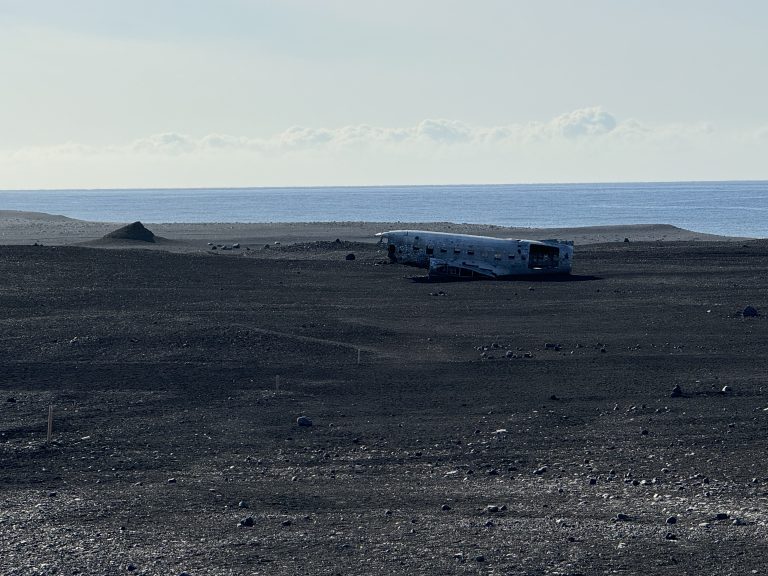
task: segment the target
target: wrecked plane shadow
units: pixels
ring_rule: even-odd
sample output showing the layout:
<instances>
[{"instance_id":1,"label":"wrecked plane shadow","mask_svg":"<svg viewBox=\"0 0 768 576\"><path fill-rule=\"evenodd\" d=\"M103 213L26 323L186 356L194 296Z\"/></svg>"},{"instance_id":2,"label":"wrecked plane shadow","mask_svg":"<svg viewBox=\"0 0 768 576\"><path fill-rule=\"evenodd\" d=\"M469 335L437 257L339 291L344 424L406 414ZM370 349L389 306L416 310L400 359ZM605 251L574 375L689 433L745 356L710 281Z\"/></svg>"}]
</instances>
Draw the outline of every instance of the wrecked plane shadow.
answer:
<instances>
[{"instance_id":1,"label":"wrecked plane shadow","mask_svg":"<svg viewBox=\"0 0 768 576\"><path fill-rule=\"evenodd\" d=\"M560 274L554 275L542 275L538 276L526 275L507 276L494 278L480 275L471 277L444 277L414 276L410 277L410 280L415 283L451 283L462 282L495 281L523 282L544 283L578 282L602 280L603 278L598 276L590 275Z\"/></svg>"}]
</instances>

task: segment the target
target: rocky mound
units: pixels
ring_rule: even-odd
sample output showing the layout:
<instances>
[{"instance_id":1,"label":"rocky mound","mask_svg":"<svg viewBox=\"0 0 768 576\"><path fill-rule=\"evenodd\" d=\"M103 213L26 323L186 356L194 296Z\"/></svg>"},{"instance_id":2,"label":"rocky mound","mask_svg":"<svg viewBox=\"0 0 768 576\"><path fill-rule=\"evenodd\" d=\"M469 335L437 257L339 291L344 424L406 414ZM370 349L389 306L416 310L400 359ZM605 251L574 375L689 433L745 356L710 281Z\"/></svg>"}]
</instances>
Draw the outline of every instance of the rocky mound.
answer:
<instances>
[{"instance_id":1,"label":"rocky mound","mask_svg":"<svg viewBox=\"0 0 768 576\"><path fill-rule=\"evenodd\" d=\"M103 239L111 239L130 240L148 242L154 243L156 240L156 236L139 221L134 222L134 223L127 225L105 235Z\"/></svg>"}]
</instances>

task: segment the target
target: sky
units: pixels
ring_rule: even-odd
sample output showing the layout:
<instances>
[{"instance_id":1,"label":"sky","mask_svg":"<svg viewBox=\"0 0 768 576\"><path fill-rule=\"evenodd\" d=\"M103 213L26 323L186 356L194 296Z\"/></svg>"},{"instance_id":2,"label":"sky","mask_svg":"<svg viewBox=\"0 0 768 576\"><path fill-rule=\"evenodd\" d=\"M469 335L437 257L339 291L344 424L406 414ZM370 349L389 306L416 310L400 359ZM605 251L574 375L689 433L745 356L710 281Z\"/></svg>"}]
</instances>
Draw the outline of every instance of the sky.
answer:
<instances>
[{"instance_id":1,"label":"sky","mask_svg":"<svg viewBox=\"0 0 768 576\"><path fill-rule=\"evenodd\" d=\"M359 185L768 179L768 1L747 0L250 0L0 0L0 189Z\"/></svg>"}]
</instances>

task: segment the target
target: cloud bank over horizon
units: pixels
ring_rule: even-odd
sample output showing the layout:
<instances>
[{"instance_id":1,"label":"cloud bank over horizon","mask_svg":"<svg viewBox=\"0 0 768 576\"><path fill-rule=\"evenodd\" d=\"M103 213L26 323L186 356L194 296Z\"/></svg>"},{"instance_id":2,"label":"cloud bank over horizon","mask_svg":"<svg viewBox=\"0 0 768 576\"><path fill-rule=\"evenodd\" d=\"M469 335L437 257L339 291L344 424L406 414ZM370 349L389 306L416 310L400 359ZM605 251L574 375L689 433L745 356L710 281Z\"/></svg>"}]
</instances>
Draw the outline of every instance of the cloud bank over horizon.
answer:
<instances>
[{"instance_id":1,"label":"cloud bank over horizon","mask_svg":"<svg viewBox=\"0 0 768 576\"><path fill-rule=\"evenodd\" d=\"M290 186L480 183L768 179L765 158L768 151L768 125L745 131L721 130L709 123L649 123L633 119L622 119L598 106L573 110L544 121L483 127L449 119L425 119L412 126L394 128L360 124L329 128L295 126L265 138L226 134L208 134L197 137L175 132L156 133L130 142L100 145L72 142L55 145L0 149L0 189L75 188Z\"/></svg>"}]
</instances>

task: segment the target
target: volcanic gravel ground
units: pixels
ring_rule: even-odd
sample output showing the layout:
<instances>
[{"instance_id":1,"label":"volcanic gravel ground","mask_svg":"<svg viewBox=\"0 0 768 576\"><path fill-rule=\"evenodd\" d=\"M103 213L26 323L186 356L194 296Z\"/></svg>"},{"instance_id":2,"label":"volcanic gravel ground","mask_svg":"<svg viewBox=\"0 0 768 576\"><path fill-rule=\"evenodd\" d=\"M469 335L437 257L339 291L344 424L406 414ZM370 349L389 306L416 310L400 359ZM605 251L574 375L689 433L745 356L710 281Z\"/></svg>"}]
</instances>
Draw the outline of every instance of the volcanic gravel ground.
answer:
<instances>
[{"instance_id":1,"label":"volcanic gravel ground","mask_svg":"<svg viewBox=\"0 0 768 576\"><path fill-rule=\"evenodd\" d=\"M59 247L0 247L0 574L560 574L763 574L768 557L768 375L766 317L744 318L740 313L748 304L768 313L768 242L592 245L579 248L570 281L428 283L419 271L388 263L377 246L328 243L252 250L239 256ZM53 441L46 444L48 405L55 407ZM297 426L299 415L310 417L314 426ZM669 397L676 384L684 394Z\"/></svg>"}]
</instances>

